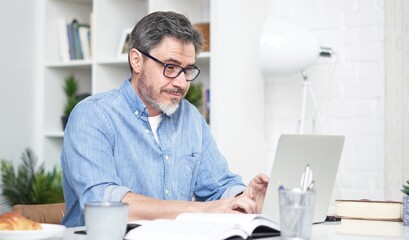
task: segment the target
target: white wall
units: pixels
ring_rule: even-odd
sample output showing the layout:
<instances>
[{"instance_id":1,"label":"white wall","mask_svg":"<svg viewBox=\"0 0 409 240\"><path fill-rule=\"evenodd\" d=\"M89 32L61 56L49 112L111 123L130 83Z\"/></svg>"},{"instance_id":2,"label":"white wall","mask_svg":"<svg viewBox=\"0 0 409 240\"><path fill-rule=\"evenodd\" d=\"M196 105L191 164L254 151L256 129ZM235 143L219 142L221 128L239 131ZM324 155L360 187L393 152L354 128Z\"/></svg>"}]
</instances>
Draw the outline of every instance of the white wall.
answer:
<instances>
[{"instance_id":1,"label":"white wall","mask_svg":"<svg viewBox=\"0 0 409 240\"><path fill-rule=\"evenodd\" d=\"M27 0L1 0L0 6L0 74L0 159L19 160L21 154L26 147L31 147L38 155L40 147L36 145L37 128L37 114L35 110L38 103L38 93L36 83L38 80L38 42L39 30L37 22L38 11L37 11L37 1ZM0 206L0 213L6 210Z\"/></svg>"},{"instance_id":2,"label":"white wall","mask_svg":"<svg viewBox=\"0 0 409 240\"><path fill-rule=\"evenodd\" d=\"M385 73L386 77L385 84L385 172L385 195L387 199L402 199L402 193L400 190L402 186L409 178L409 150L408 146L409 138L409 76L408 72L409 60L409 17L409 2L405 0L395 0L393 1L385 1L385 37Z\"/></svg>"},{"instance_id":3,"label":"white wall","mask_svg":"<svg viewBox=\"0 0 409 240\"><path fill-rule=\"evenodd\" d=\"M229 162L230 170L241 175L246 184L260 172L267 172L264 163L265 156L264 105L264 81L261 75L258 59L258 44L263 21L263 9L264 5L262 1L254 1L249 5L249 1L225 0L211 0L211 7L211 58L211 71L210 126L219 148Z\"/></svg>"},{"instance_id":4,"label":"white wall","mask_svg":"<svg viewBox=\"0 0 409 240\"><path fill-rule=\"evenodd\" d=\"M305 133L341 134L346 136L346 141L337 179L337 191L333 198L358 198L384 199L384 193L384 87L385 82L384 63L384 6L383 0L370 1L360 0L266 0L266 15L280 16L310 29L323 46L332 47L338 55L330 59L319 59L317 63L306 70L311 81L320 106L319 113L323 130L308 128ZM268 79L266 93L266 111L267 137L268 146L276 146L279 133L296 133L300 103L302 77L297 75L286 77L277 77ZM268 150L267 161L273 158L275 149L273 147Z\"/></svg>"}]
</instances>

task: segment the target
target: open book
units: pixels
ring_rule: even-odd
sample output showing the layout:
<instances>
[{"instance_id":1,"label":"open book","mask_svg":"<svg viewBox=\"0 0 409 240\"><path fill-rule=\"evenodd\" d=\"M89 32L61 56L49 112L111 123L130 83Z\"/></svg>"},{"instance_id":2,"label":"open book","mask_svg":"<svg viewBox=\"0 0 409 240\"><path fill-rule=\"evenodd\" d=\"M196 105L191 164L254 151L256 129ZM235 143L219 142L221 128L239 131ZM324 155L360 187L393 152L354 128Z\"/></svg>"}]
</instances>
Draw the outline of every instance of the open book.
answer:
<instances>
[{"instance_id":1,"label":"open book","mask_svg":"<svg viewBox=\"0 0 409 240\"><path fill-rule=\"evenodd\" d=\"M175 220L161 219L142 222L140 226L130 231L126 234L125 239L130 240L142 239L146 240L153 239L165 239L169 240L176 239L181 240L185 239L194 240L219 240L231 238L239 238L246 239L250 237L258 237L279 236L279 226L268 216L260 214L227 214L205 213L182 213Z\"/></svg>"}]
</instances>

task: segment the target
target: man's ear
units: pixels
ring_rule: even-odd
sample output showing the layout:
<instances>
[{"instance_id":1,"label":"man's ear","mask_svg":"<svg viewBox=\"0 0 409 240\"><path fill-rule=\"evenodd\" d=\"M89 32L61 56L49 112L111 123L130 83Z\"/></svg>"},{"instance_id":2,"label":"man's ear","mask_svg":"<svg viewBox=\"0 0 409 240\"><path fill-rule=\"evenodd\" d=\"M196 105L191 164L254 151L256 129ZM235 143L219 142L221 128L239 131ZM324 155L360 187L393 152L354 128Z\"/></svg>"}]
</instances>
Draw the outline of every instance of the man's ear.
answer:
<instances>
[{"instance_id":1,"label":"man's ear","mask_svg":"<svg viewBox=\"0 0 409 240\"><path fill-rule=\"evenodd\" d=\"M142 55L139 51L134 48L132 48L129 53L129 58L131 66L134 72L138 74L139 73L141 72L141 68L143 59L142 60Z\"/></svg>"}]
</instances>

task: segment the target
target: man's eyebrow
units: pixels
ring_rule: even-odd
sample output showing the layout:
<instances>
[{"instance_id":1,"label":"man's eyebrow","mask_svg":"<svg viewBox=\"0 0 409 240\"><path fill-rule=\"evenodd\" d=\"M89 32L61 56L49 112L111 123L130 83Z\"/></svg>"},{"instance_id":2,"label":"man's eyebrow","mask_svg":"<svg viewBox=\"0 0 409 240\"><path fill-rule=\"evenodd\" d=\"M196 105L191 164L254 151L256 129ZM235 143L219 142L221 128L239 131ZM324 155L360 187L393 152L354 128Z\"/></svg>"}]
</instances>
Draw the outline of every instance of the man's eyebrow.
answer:
<instances>
[{"instance_id":1,"label":"man's eyebrow","mask_svg":"<svg viewBox=\"0 0 409 240\"><path fill-rule=\"evenodd\" d=\"M173 58L168 58L163 61L165 62L170 62L175 64L179 64L180 66L181 62L180 61Z\"/></svg>"},{"instance_id":2,"label":"man's eyebrow","mask_svg":"<svg viewBox=\"0 0 409 240\"><path fill-rule=\"evenodd\" d=\"M181 62L178 60L171 58L167 58L169 59L165 59L164 62L169 63L180 65L181 65ZM196 65L195 61L194 63L189 64L184 67L191 67L196 66Z\"/></svg>"}]
</instances>

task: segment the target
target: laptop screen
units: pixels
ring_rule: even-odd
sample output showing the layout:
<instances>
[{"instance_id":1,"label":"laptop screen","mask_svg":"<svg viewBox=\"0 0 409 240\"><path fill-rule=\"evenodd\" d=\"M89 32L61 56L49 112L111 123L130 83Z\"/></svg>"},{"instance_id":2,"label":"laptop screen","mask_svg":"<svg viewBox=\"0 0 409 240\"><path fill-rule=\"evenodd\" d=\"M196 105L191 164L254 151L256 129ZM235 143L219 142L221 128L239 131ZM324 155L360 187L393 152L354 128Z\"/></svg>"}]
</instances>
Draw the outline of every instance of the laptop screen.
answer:
<instances>
[{"instance_id":1,"label":"laptop screen","mask_svg":"<svg viewBox=\"0 0 409 240\"><path fill-rule=\"evenodd\" d=\"M300 183L302 174L308 163L313 173L314 187L316 194L316 202L314 208L314 213L313 222L323 222L327 216L334 185L343 148L345 137L334 135L291 135L288 134L280 136L278 143L265 198L263 206L262 213L271 216L275 221L279 222L278 182L279 182L287 188L292 187L300 187Z\"/></svg>"}]
</instances>

